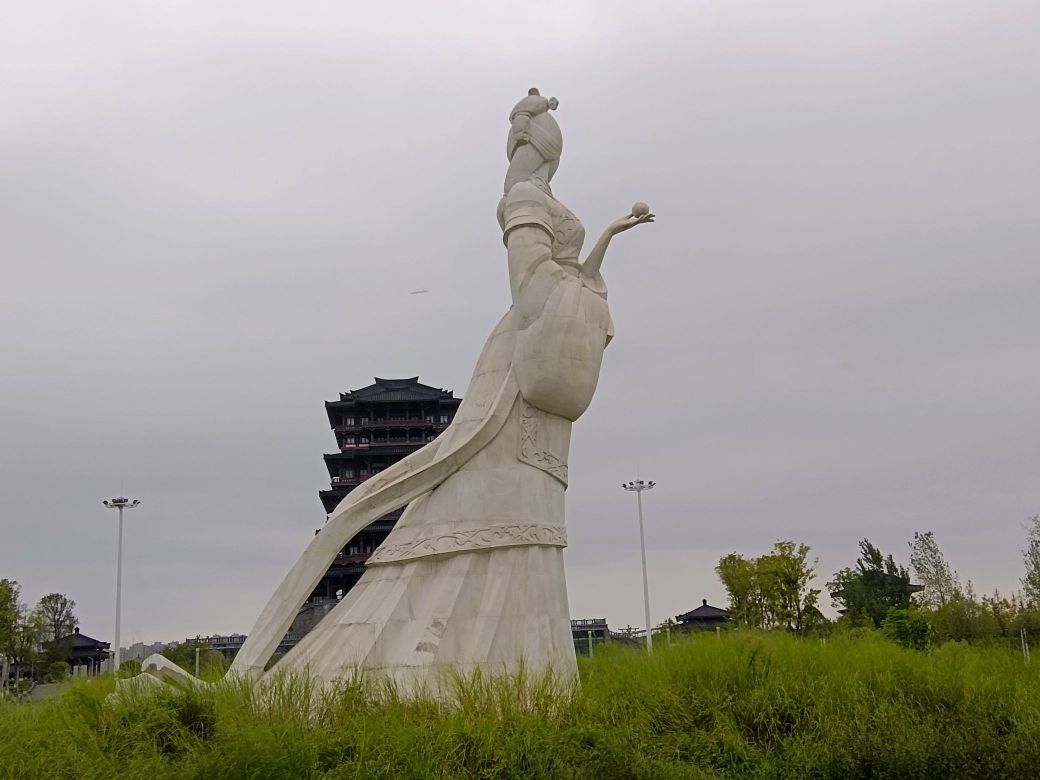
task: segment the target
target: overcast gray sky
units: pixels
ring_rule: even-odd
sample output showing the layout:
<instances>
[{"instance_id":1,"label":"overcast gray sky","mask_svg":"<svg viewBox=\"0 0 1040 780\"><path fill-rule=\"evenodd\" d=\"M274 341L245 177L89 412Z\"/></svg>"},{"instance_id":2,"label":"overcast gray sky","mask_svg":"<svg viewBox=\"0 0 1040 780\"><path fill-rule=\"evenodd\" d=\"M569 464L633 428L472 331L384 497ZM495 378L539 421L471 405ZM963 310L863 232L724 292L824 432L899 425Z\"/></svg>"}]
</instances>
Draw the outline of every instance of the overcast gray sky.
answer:
<instances>
[{"instance_id":1,"label":"overcast gray sky","mask_svg":"<svg viewBox=\"0 0 1040 780\"><path fill-rule=\"evenodd\" d=\"M764 553L778 537L807 542L819 557L819 585L854 560L862 536L904 560L913 531L934 529L953 566L984 591L1017 589L1026 518L1040 511L1040 56L1040 4L959 0L493 3L7 2L0 40L0 576L18 578L28 601L55 590L74 597L85 632L112 638L116 518L99 501L123 492L144 502L127 518L123 642L248 630L270 592L325 517L315 492L328 484L321 454L335 448L322 402L379 377L410 376L463 393L482 341L509 304L505 259L496 219L509 108L533 85L558 98L566 151L553 188L594 234L640 199L654 207L659 222L617 238L605 265L617 335L607 354L598 396L573 433L567 562L572 615L642 624L635 500L619 484L638 475L660 482L645 502L654 621L725 596L712 568L724 552Z\"/></svg>"}]
</instances>

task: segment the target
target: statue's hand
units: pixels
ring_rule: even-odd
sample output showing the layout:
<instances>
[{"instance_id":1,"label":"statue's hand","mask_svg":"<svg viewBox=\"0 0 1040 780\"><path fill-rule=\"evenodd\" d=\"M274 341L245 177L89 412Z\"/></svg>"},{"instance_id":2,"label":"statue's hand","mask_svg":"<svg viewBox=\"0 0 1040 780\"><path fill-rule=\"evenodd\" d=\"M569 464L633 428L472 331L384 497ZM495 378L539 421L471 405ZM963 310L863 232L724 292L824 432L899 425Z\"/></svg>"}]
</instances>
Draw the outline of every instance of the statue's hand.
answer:
<instances>
[{"instance_id":1,"label":"statue's hand","mask_svg":"<svg viewBox=\"0 0 1040 780\"><path fill-rule=\"evenodd\" d=\"M630 214L615 221L608 226L582 266L582 275L588 278L593 278L599 273L606 251L612 237L639 224L650 223L654 221L655 216L645 203L637 202L633 207Z\"/></svg>"},{"instance_id":2,"label":"statue's hand","mask_svg":"<svg viewBox=\"0 0 1040 780\"><path fill-rule=\"evenodd\" d=\"M641 203L637 203L630 214L612 222L608 228L608 232L612 235L616 235L629 229L639 224L650 223L654 222L655 215L649 211L649 207Z\"/></svg>"}]
</instances>

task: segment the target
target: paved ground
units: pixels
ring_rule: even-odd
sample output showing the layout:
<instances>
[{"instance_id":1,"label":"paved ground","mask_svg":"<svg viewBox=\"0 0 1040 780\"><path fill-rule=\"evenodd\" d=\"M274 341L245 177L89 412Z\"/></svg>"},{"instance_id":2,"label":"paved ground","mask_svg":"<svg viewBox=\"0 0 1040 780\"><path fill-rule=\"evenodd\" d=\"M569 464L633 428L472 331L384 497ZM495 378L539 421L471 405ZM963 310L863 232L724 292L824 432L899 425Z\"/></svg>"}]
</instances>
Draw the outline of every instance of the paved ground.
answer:
<instances>
[{"instance_id":1,"label":"paved ground","mask_svg":"<svg viewBox=\"0 0 1040 780\"><path fill-rule=\"evenodd\" d=\"M39 684L34 687L27 698L27 700L36 701L52 697L60 692L68 683L51 683L49 684Z\"/></svg>"}]
</instances>

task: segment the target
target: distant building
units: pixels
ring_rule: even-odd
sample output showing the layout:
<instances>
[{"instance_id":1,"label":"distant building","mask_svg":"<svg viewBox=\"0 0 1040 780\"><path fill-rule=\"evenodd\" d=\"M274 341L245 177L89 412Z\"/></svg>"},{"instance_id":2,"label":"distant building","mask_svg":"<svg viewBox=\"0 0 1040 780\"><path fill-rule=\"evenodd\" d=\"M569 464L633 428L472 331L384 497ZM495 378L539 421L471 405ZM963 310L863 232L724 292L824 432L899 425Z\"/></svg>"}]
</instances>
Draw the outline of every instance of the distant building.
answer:
<instances>
[{"instance_id":1,"label":"distant building","mask_svg":"<svg viewBox=\"0 0 1040 780\"><path fill-rule=\"evenodd\" d=\"M577 653L586 655L590 654L590 647L594 648L596 644L610 641L611 633L605 618L593 618L591 619L574 619L570 620L573 644Z\"/></svg>"},{"instance_id":2,"label":"distant building","mask_svg":"<svg viewBox=\"0 0 1040 780\"><path fill-rule=\"evenodd\" d=\"M337 451L323 456L330 479L330 488L318 493L326 514L331 514L342 499L361 483L432 441L449 426L462 400L449 391L420 383L418 377L401 379L375 378L374 384L340 394L340 399L324 403L330 426L335 436ZM314 627L358 581L364 572L367 559L386 538L402 513L401 508L376 520L347 542L298 614L283 644L291 646Z\"/></svg>"},{"instance_id":3,"label":"distant building","mask_svg":"<svg viewBox=\"0 0 1040 780\"><path fill-rule=\"evenodd\" d=\"M246 635L233 633L229 635L222 635L198 636L194 638L185 639L183 644L190 645L201 645L220 652L229 660L233 659L246 639Z\"/></svg>"},{"instance_id":4,"label":"distant building","mask_svg":"<svg viewBox=\"0 0 1040 780\"><path fill-rule=\"evenodd\" d=\"M729 619L729 611L725 609L716 607L708 604L706 599L702 599L702 605L686 613L676 616L676 620L682 628L689 630L702 630L707 629L711 630L725 625Z\"/></svg>"},{"instance_id":5,"label":"distant building","mask_svg":"<svg viewBox=\"0 0 1040 780\"><path fill-rule=\"evenodd\" d=\"M420 383L417 377L402 379L375 378L374 384L341 394L338 400L325 402L325 407L338 450L323 456L330 479L330 488L318 492L326 515L331 514L342 499L361 483L432 441L449 426L462 400L454 397L453 392ZM364 572L367 559L386 538L403 512L403 507L376 520L348 541L301 609L276 651L275 656L284 654L310 631L358 581ZM229 634L186 639L187 644L203 643L233 659L247 638L244 634Z\"/></svg>"},{"instance_id":6,"label":"distant building","mask_svg":"<svg viewBox=\"0 0 1040 780\"><path fill-rule=\"evenodd\" d=\"M338 451L323 456L332 483L330 489L318 492L326 514L330 514L344 497L361 483L432 441L450 425L461 402L452 392L422 384L415 377L406 379L376 379L373 385L340 394L339 400L324 403L330 424L335 435ZM334 600L350 590L364 572L364 562L385 539L404 509L380 517L348 542L312 595L311 600Z\"/></svg>"},{"instance_id":7,"label":"distant building","mask_svg":"<svg viewBox=\"0 0 1040 780\"><path fill-rule=\"evenodd\" d=\"M126 648L121 648L121 661L132 660L142 661L151 655L160 653L167 648L167 644L162 642L156 642L148 644L137 642Z\"/></svg>"},{"instance_id":8,"label":"distant building","mask_svg":"<svg viewBox=\"0 0 1040 780\"><path fill-rule=\"evenodd\" d=\"M102 667L108 659L110 644L82 634L77 626L72 634L57 639L53 642L48 644L65 655L64 660L69 664L73 675L84 676L94 676L102 671Z\"/></svg>"}]
</instances>

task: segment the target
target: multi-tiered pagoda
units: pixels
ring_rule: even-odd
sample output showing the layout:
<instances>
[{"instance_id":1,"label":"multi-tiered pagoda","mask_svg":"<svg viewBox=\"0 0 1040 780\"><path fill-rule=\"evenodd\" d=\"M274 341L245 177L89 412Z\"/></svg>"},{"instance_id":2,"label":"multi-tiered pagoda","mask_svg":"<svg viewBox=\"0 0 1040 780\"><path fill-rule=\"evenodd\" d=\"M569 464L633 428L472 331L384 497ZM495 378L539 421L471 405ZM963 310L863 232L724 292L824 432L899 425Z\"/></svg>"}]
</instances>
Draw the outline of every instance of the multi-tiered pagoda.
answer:
<instances>
[{"instance_id":1,"label":"multi-tiered pagoda","mask_svg":"<svg viewBox=\"0 0 1040 780\"><path fill-rule=\"evenodd\" d=\"M326 402L325 406L339 451L323 456L331 479L331 488L318 493L327 514L331 513L344 496L368 478L432 441L448 426L461 402L452 392L422 384L415 377L407 379L376 379L371 386L340 394L339 400ZM387 536L403 510L397 510L372 523L349 541L309 599L312 605L327 605L341 598L359 579L372 552Z\"/></svg>"}]
</instances>

